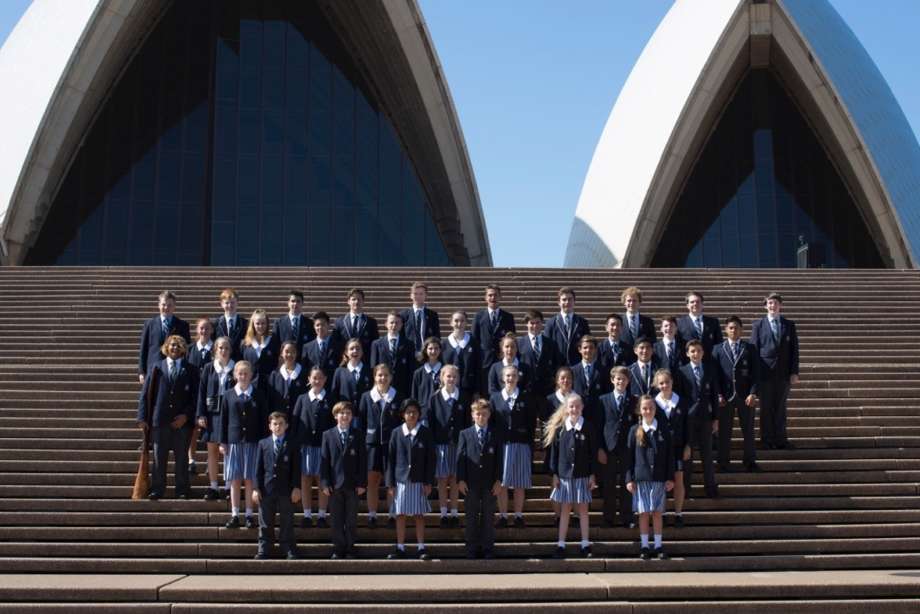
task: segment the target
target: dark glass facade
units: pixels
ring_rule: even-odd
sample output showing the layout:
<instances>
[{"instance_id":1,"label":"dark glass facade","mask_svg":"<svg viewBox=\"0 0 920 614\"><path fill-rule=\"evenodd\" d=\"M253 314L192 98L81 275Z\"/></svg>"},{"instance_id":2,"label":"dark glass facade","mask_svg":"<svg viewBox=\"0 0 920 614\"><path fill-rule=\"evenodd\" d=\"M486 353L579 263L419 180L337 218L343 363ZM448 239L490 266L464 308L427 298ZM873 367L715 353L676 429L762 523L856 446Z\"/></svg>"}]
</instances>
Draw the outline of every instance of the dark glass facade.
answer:
<instances>
[{"instance_id":1,"label":"dark glass facade","mask_svg":"<svg viewBox=\"0 0 920 614\"><path fill-rule=\"evenodd\" d=\"M848 190L810 126L771 72L757 69L747 74L719 121L690 176L669 219L651 265L657 267L795 267L800 236L809 244L812 265L830 267L884 267L879 251Z\"/></svg>"},{"instance_id":2,"label":"dark glass facade","mask_svg":"<svg viewBox=\"0 0 920 614\"><path fill-rule=\"evenodd\" d=\"M315 1L177 0L171 5L113 89L67 173L27 263L75 265L451 265L432 217L426 193L393 127L354 68L355 62L330 28Z\"/></svg>"}]
</instances>

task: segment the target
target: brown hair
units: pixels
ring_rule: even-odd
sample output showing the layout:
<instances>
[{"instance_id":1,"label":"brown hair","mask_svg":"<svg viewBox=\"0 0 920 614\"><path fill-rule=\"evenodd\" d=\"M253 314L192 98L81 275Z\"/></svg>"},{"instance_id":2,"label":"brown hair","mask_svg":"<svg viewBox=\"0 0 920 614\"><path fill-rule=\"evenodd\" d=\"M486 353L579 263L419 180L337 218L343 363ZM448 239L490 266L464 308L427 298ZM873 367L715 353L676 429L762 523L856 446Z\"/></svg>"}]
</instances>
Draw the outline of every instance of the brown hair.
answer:
<instances>
[{"instance_id":1,"label":"brown hair","mask_svg":"<svg viewBox=\"0 0 920 614\"><path fill-rule=\"evenodd\" d=\"M167 350L169 345L174 341L178 341L182 352L181 356L183 357L186 356L188 348L187 344L184 338L179 335L169 335L165 340L161 347L160 346L160 351L165 355L167 355Z\"/></svg>"},{"instance_id":2,"label":"brown hair","mask_svg":"<svg viewBox=\"0 0 920 614\"><path fill-rule=\"evenodd\" d=\"M361 350L361 356L363 361L363 347L359 339L355 338L350 338L346 343L343 349L343 353L341 363L340 361L340 366L344 367L349 363L348 351L351 346L356 343Z\"/></svg>"},{"instance_id":3,"label":"brown hair","mask_svg":"<svg viewBox=\"0 0 920 614\"><path fill-rule=\"evenodd\" d=\"M647 444L645 431L642 426L641 416L636 427L636 442L641 447L647 447ZM637 408L641 410L642 403L647 401L654 404L654 400L649 394L644 394L638 398Z\"/></svg>"},{"instance_id":4,"label":"brown hair","mask_svg":"<svg viewBox=\"0 0 920 614\"><path fill-rule=\"evenodd\" d=\"M625 303L626 297L633 296L640 304L642 301L642 293L640 289L634 286L630 286L623 290L621 294L621 302Z\"/></svg>"},{"instance_id":5,"label":"brown hair","mask_svg":"<svg viewBox=\"0 0 920 614\"><path fill-rule=\"evenodd\" d=\"M339 401L334 405L332 409L332 413L334 416L341 412L348 411L354 413L354 408L352 403L348 401Z\"/></svg>"}]
</instances>

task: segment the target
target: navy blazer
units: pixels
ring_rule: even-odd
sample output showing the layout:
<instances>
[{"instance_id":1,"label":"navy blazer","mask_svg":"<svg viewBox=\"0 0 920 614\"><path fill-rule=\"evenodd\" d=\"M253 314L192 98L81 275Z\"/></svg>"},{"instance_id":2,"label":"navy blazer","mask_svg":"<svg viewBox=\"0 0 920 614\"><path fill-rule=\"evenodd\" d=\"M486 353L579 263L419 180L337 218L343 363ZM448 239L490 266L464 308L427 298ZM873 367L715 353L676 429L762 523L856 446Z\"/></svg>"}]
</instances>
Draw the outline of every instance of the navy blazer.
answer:
<instances>
[{"instance_id":1,"label":"navy blazer","mask_svg":"<svg viewBox=\"0 0 920 614\"><path fill-rule=\"evenodd\" d=\"M264 392L253 385L253 394L244 402L237 393L235 388L227 391L224 395L221 417L221 433L220 442L224 444L255 443L261 440L268 431L268 402Z\"/></svg>"},{"instance_id":2,"label":"navy blazer","mask_svg":"<svg viewBox=\"0 0 920 614\"><path fill-rule=\"evenodd\" d=\"M262 349L260 353L257 353L254 347L245 344L242 349L243 359L251 363L253 370L253 383L267 390L269 375L279 366L280 350L280 342L276 337L271 336L267 345Z\"/></svg>"},{"instance_id":3,"label":"navy blazer","mask_svg":"<svg viewBox=\"0 0 920 614\"><path fill-rule=\"evenodd\" d=\"M191 364L199 368L199 370L214 359L213 354L213 345L203 351L199 349L197 342L189 344L188 348L188 352L185 359Z\"/></svg>"},{"instance_id":4,"label":"navy blazer","mask_svg":"<svg viewBox=\"0 0 920 614\"><path fill-rule=\"evenodd\" d=\"M343 445L336 425L322 433L322 440L320 470L320 481L321 487L336 490L363 488L367 487L367 461L364 435L362 431L354 428L348 428L345 445Z\"/></svg>"},{"instance_id":5,"label":"navy blazer","mask_svg":"<svg viewBox=\"0 0 920 614\"><path fill-rule=\"evenodd\" d=\"M300 315L300 321L296 332L292 325L289 313L285 313L274 320L271 332L273 338L278 339L280 345L287 341L292 341L296 343L298 359L301 356L303 347L307 343L315 338L314 324L312 319L303 314Z\"/></svg>"},{"instance_id":6,"label":"navy blazer","mask_svg":"<svg viewBox=\"0 0 920 614\"><path fill-rule=\"evenodd\" d=\"M595 475L597 467L598 438L595 430L585 419L581 429L573 428L567 431L565 421L560 427L550 447L547 468L551 474L563 479L571 479L584 478Z\"/></svg>"},{"instance_id":7,"label":"navy blazer","mask_svg":"<svg viewBox=\"0 0 920 614\"><path fill-rule=\"evenodd\" d=\"M503 361L501 359L490 366L488 377L488 392L490 395L501 391L504 387L504 383L502 379L502 371L504 367ZM531 373L529 367L519 359L517 367L519 375L518 386L521 390L527 391L531 391L532 382Z\"/></svg>"},{"instance_id":8,"label":"navy blazer","mask_svg":"<svg viewBox=\"0 0 920 614\"><path fill-rule=\"evenodd\" d=\"M336 319L334 326L334 333L338 337L340 345L344 347L349 339L355 338L359 340L362 346L364 359L366 360L370 358L371 343L379 337L377 320L369 315L362 313L358 323L357 328L352 327L351 320L351 314L348 313Z\"/></svg>"},{"instance_id":9,"label":"navy blazer","mask_svg":"<svg viewBox=\"0 0 920 614\"><path fill-rule=\"evenodd\" d=\"M198 391L197 408L196 415L199 419L221 414L221 401L226 391L234 387L236 383L232 371L227 376L221 388L219 374L214 370L213 361L204 365L200 373L200 381Z\"/></svg>"},{"instance_id":10,"label":"navy blazer","mask_svg":"<svg viewBox=\"0 0 920 614\"><path fill-rule=\"evenodd\" d=\"M526 334L517 338L518 354L519 362L527 367L530 374L529 389L540 396L545 396L554 390L554 380L556 371L563 363L563 359L555 342L549 337L544 334L540 335L541 351L539 357L535 353L528 334Z\"/></svg>"},{"instance_id":11,"label":"navy blazer","mask_svg":"<svg viewBox=\"0 0 920 614\"><path fill-rule=\"evenodd\" d=\"M621 316L622 322L620 329L620 341L626 343L631 347L635 345L637 338L644 337L654 344L657 338L656 331L653 319L639 312L638 334L634 336L629 326L628 314L624 312Z\"/></svg>"},{"instance_id":12,"label":"navy blazer","mask_svg":"<svg viewBox=\"0 0 920 614\"><path fill-rule=\"evenodd\" d=\"M460 432L468 425L471 417L470 410L470 401L467 394L460 392L459 398L451 405L444 398L441 392L437 391L430 395L425 402L421 421L431 430L435 445L454 444L458 442Z\"/></svg>"},{"instance_id":13,"label":"navy blazer","mask_svg":"<svg viewBox=\"0 0 920 614\"><path fill-rule=\"evenodd\" d=\"M235 317L233 329L228 331L226 318L223 314L212 320L212 325L215 331L215 340L222 336L226 336L231 340L232 358L236 361L242 360L242 342L245 336L248 326L248 320L237 313Z\"/></svg>"},{"instance_id":14,"label":"navy blazer","mask_svg":"<svg viewBox=\"0 0 920 614\"><path fill-rule=\"evenodd\" d=\"M466 482L468 489L480 492L491 490L495 483L501 480L503 468L504 450L504 440L502 430L495 428L487 428L483 446L479 442L476 425L463 429L459 435L457 457L457 482Z\"/></svg>"},{"instance_id":15,"label":"navy blazer","mask_svg":"<svg viewBox=\"0 0 920 614\"><path fill-rule=\"evenodd\" d=\"M759 375L759 358L755 353L753 346L745 341L739 339L740 348L737 361L732 353L728 339L713 349L713 362L719 367L721 380L720 385L721 393L728 402L737 397L743 400L749 395L757 393L757 383Z\"/></svg>"},{"instance_id":16,"label":"navy blazer","mask_svg":"<svg viewBox=\"0 0 920 614\"><path fill-rule=\"evenodd\" d=\"M625 449L626 439L629 427L637 422L637 398L626 391L624 395L623 403L618 405L616 401L617 392L613 391L602 396L599 400L602 412L602 423L603 439L602 444L606 453L615 453Z\"/></svg>"},{"instance_id":17,"label":"navy blazer","mask_svg":"<svg viewBox=\"0 0 920 614\"><path fill-rule=\"evenodd\" d=\"M638 397L644 394L650 395L654 397L658 392L655 382L655 372L659 369L659 365L653 355L653 357L648 366L648 379L644 381L641 375L641 369L638 361L629 366L630 376L630 390L631 394Z\"/></svg>"},{"instance_id":18,"label":"navy blazer","mask_svg":"<svg viewBox=\"0 0 920 614\"><path fill-rule=\"evenodd\" d=\"M153 364L145 379L138 403L137 422L145 421L153 428L169 426L179 415L185 415L189 425L195 417L200 374L198 368L181 359L175 381L170 381L168 374L167 360L164 359ZM146 417L147 398L152 394L152 416ZM151 386L151 380L155 380L155 387Z\"/></svg>"},{"instance_id":19,"label":"navy blazer","mask_svg":"<svg viewBox=\"0 0 920 614\"><path fill-rule=\"evenodd\" d=\"M417 400L421 403L425 403L435 391L439 390L441 385L440 378L440 369L436 372L428 372L423 365L416 369L412 377L412 381L409 394L408 396Z\"/></svg>"},{"instance_id":20,"label":"navy blazer","mask_svg":"<svg viewBox=\"0 0 920 614\"><path fill-rule=\"evenodd\" d=\"M369 390L361 396L358 412L359 423L357 426L365 431L366 445L369 447L373 445L386 445L389 441L391 432L402 423L400 408L403 399L401 395L397 392L391 401L385 403L381 406L381 402L374 402Z\"/></svg>"},{"instance_id":21,"label":"navy blazer","mask_svg":"<svg viewBox=\"0 0 920 614\"><path fill-rule=\"evenodd\" d=\"M687 431L686 429L688 404L686 398L679 395L679 400L676 406L672 410L669 418L662 409L656 405L656 418L660 425L666 425L671 435L672 443L676 451L675 461L680 460L683 454L683 449L688 442Z\"/></svg>"},{"instance_id":22,"label":"navy blazer","mask_svg":"<svg viewBox=\"0 0 920 614\"><path fill-rule=\"evenodd\" d=\"M308 382L307 371L301 367L301 373L288 384L278 368L270 373L268 380L268 391L270 396L271 410L284 412L288 419L288 423L291 424L291 417L298 398L309 390L310 386Z\"/></svg>"},{"instance_id":23,"label":"navy blazer","mask_svg":"<svg viewBox=\"0 0 920 614\"><path fill-rule=\"evenodd\" d=\"M451 346L449 336L442 339L442 350L441 361L443 365L451 364L457 366L460 373L460 380L458 384L463 390L470 391L478 390L478 381L481 365L480 348L476 339L471 336L467 345L463 348Z\"/></svg>"},{"instance_id":24,"label":"navy blazer","mask_svg":"<svg viewBox=\"0 0 920 614\"><path fill-rule=\"evenodd\" d=\"M413 346L415 354L422 353L424 340L416 329L416 323L414 313L414 307L405 309L400 313L403 323L403 333ZM434 337L440 339L440 329L439 316L437 312L425 306L423 309L424 331L424 338Z\"/></svg>"},{"instance_id":25,"label":"navy blazer","mask_svg":"<svg viewBox=\"0 0 920 614\"><path fill-rule=\"evenodd\" d=\"M561 313L555 314L548 322L544 330L544 334L554 340L566 365L573 365L581 360L578 345L582 336L590 334L590 327L586 319L573 311L572 316L571 332L567 330Z\"/></svg>"},{"instance_id":26,"label":"navy blazer","mask_svg":"<svg viewBox=\"0 0 920 614\"><path fill-rule=\"evenodd\" d=\"M536 419L539 409L537 399L529 393L519 389L519 393L513 408L503 397L501 391L492 394L490 400L493 409L490 419L490 425L503 430L503 436L508 443L521 443L533 447Z\"/></svg>"},{"instance_id":27,"label":"navy blazer","mask_svg":"<svg viewBox=\"0 0 920 614\"><path fill-rule=\"evenodd\" d=\"M751 336L751 343L754 347L755 353L760 356L759 374L761 379L767 379L777 377L788 380L790 376L799 374L799 343L795 322L780 316L780 340L778 345L774 339L767 316L753 322Z\"/></svg>"},{"instance_id":28,"label":"navy blazer","mask_svg":"<svg viewBox=\"0 0 920 614\"><path fill-rule=\"evenodd\" d=\"M673 350L669 357L668 352L663 339L655 342L654 347L654 355L658 362L663 368L667 368L674 376L682 364L686 354L685 349L681 348L681 343L679 338L675 336L673 343Z\"/></svg>"},{"instance_id":29,"label":"navy blazer","mask_svg":"<svg viewBox=\"0 0 920 614\"><path fill-rule=\"evenodd\" d=\"M659 423L659 427L650 435L646 432L646 446L639 446L636 437L636 430L642 428L640 424L636 424L630 429L628 437L628 461L625 482L660 482L673 481L676 466L675 451L670 432Z\"/></svg>"},{"instance_id":30,"label":"navy blazer","mask_svg":"<svg viewBox=\"0 0 920 614\"><path fill-rule=\"evenodd\" d=\"M572 367L573 377L573 390L583 398L583 415L588 422L597 425L601 424L599 398L611 390L612 385L609 372L605 372L602 365L595 361L591 374L590 382L585 376L584 363L580 361Z\"/></svg>"},{"instance_id":31,"label":"navy blazer","mask_svg":"<svg viewBox=\"0 0 920 614\"><path fill-rule=\"evenodd\" d=\"M362 394L369 390L372 386L372 379L371 370L364 363L357 382L347 366L337 368L334 374L331 389L332 393L338 401L349 401L353 403L357 412L357 406Z\"/></svg>"},{"instance_id":32,"label":"navy blazer","mask_svg":"<svg viewBox=\"0 0 920 614\"><path fill-rule=\"evenodd\" d=\"M478 311L474 318L472 329L473 342L478 343L481 369L487 369L495 362L500 359L501 354L498 346L501 339L508 333L514 333L516 330L513 315L504 309L498 308L497 324L493 327L490 322L488 307Z\"/></svg>"},{"instance_id":33,"label":"navy blazer","mask_svg":"<svg viewBox=\"0 0 920 614\"><path fill-rule=\"evenodd\" d=\"M721 393L719 370L715 364L707 364L704 360L702 364L702 376L700 385L697 385L693 371L692 364L689 363L680 368L676 389L681 397L686 397L688 404L688 418L703 420L717 420L718 397Z\"/></svg>"},{"instance_id":34,"label":"navy blazer","mask_svg":"<svg viewBox=\"0 0 920 614\"><path fill-rule=\"evenodd\" d=\"M712 352L714 347L723 341L722 331L717 318L703 315L703 333L701 337L689 314L677 318L678 330L678 337L681 342L682 365L690 362L686 354L686 342L695 339L702 343L704 352L703 362L709 364L712 360Z\"/></svg>"},{"instance_id":35,"label":"navy blazer","mask_svg":"<svg viewBox=\"0 0 920 614\"><path fill-rule=\"evenodd\" d=\"M540 412L539 416L542 421L547 421L558 408L562 405L562 401L557 397L555 389L553 392L545 396L543 405Z\"/></svg>"},{"instance_id":36,"label":"navy blazer","mask_svg":"<svg viewBox=\"0 0 920 614\"><path fill-rule=\"evenodd\" d=\"M608 337L598 343L597 357L596 362L602 365L602 368L605 374L605 378L609 380L611 369L616 366L628 366L637 360L632 345L625 342L621 339L615 348L611 343Z\"/></svg>"},{"instance_id":37,"label":"navy blazer","mask_svg":"<svg viewBox=\"0 0 920 614\"><path fill-rule=\"evenodd\" d=\"M308 391L298 397L295 403L291 419L291 432L301 446L314 447L320 447L322 443L323 433L336 424L332 411L335 401L332 394L327 392L323 399L310 400Z\"/></svg>"},{"instance_id":38,"label":"navy blazer","mask_svg":"<svg viewBox=\"0 0 920 614\"><path fill-rule=\"evenodd\" d=\"M414 347L405 335L400 334L397 340L395 355L390 349L389 340L386 335L373 341L371 346L370 361L371 370L379 364L389 365L392 376L391 385L404 397L409 394L413 372L416 367Z\"/></svg>"},{"instance_id":39,"label":"navy blazer","mask_svg":"<svg viewBox=\"0 0 920 614\"><path fill-rule=\"evenodd\" d=\"M320 352L318 339L314 339L305 344L301 352L301 363L308 374L313 367L317 366L323 371L326 376L326 381L325 386L327 390L332 390L332 383L335 372L341 361L342 355L342 349L338 339L334 334L330 334L324 344L323 351Z\"/></svg>"},{"instance_id":40,"label":"navy blazer","mask_svg":"<svg viewBox=\"0 0 920 614\"><path fill-rule=\"evenodd\" d=\"M290 497L292 490L300 488L301 476L301 456L297 445L286 435L282 441L280 452L276 453L273 437L269 436L259 441L259 452L256 464L256 475L257 489L263 497L267 496Z\"/></svg>"},{"instance_id":41,"label":"navy blazer","mask_svg":"<svg viewBox=\"0 0 920 614\"><path fill-rule=\"evenodd\" d=\"M433 486L435 482L436 450L430 429L421 424L417 424L417 436L413 440L410 436L404 435L401 425L393 430L389 441L388 454L388 462L386 468L386 486L395 488L396 484L414 482Z\"/></svg>"},{"instance_id":42,"label":"navy blazer","mask_svg":"<svg viewBox=\"0 0 920 614\"><path fill-rule=\"evenodd\" d=\"M166 357L159 350L169 335L179 335L188 343L190 343L190 331L188 323L174 315L172 316L170 329L168 335L164 334L160 316L157 315L145 322L140 339L138 366L138 372L145 375L153 364Z\"/></svg>"}]
</instances>

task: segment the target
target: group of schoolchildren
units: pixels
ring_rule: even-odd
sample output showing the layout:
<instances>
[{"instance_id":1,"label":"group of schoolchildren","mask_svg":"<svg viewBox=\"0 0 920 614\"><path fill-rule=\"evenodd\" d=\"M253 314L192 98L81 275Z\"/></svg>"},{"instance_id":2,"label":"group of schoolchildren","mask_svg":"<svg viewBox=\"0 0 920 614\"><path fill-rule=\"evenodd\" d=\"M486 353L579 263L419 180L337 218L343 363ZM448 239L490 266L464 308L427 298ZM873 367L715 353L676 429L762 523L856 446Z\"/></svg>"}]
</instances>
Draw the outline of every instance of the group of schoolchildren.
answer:
<instances>
[{"instance_id":1,"label":"group of schoolchildren","mask_svg":"<svg viewBox=\"0 0 920 614\"><path fill-rule=\"evenodd\" d=\"M388 526L395 526L397 544L389 558L406 557L406 520L413 517L418 558L427 559L424 515L430 512L429 496L436 489L442 527L460 526L458 497L463 496L467 558L493 558L495 527L523 527L526 490L532 486L532 467L538 423L547 468L552 477L551 501L558 520L558 543L553 556L564 557L568 526L575 515L580 526L582 556L592 557L588 513L594 487L602 488L604 526L639 526L642 558L667 558L661 540L667 493L673 492L672 526L683 527L683 506L693 480L692 447L700 451L706 496L718 497L712 450L716 433L719 469L729 472L732 425L737 413L744 438L743 467L758 472L754 439L754 408L760 405L762 446L787 448L785 406L790 384L798 381L798 340L794 323L781 315L783 297L773 292L764 300L767 316L755 322L749 342L742 339L742 320L732 315L723 324L703 313L703 297L698 291L686 294L687 316L663 319L657 331L652 319L640 312L642 292L632 286L621 293L625 312L607 315L605 339L592 337L587 320L575 312L575 293L570 287L558 290L559 311L547 322L537 309L524 316L527 333L517 337L513 315L500 307L501 288L491 284L469 330L465 311L451 313L451 332L442 339L438 314L426 306L428 287L416 281L410 288L411 308L387 313L384 334L378 335L378 322L364 312L364 291L355 288L347 292L348 312L333 323L326 312L304 315L302 292L289 292L288 312L271 323L265 311L257 308L248 320L237 313L239 294L229 287L220 293L221 317L196 321L196 342L190 342L189 325L175 315L176 297L166 290L159 297L159 315L146 322L140 346L138 424L149 433L154 455L149 499L164 497L168 452L175 454L175 496L188 499L198 441L207 445L207 500L223 499L229 489L231 512L226 528L257 527L253 509L258 505L259 546L256 558L268 558L274 539L275 515L280 515L279 544L284 557L298 558L294 537L295 505L302 509L300 527L331 527L335 558L354 558L359 497L366 496L368 528L379 526L380 486L384 485ZM223 486L218 479L218 459L223 456ZM314 486L318 513L312 512Z\"/></svg>"}]
</instances>

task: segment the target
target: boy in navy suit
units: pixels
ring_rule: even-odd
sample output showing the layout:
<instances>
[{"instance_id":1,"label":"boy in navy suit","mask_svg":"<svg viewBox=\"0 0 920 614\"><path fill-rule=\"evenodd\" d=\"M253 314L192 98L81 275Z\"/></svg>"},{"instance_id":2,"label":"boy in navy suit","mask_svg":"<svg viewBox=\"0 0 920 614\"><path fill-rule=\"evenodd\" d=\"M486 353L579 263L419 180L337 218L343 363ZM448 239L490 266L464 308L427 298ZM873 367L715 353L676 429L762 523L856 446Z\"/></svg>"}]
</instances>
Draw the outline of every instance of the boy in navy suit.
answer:
<instances>
[{"instance_id":1,"label":"boy in navy suit","mask_svg":"<svg viewBox=\"0 0 920 614\"><path fill-rule=\"evenodd\" d=\"M678 332L677 321L674 317L669 316L661 319L661 327L662 339L654 343L654 353L660 366L669 370L675 375L682 364L682 352L684 351L680 340L677 336Z\"/></svg>"},{"instance_id":2,"label":"boy in navy suit","mask_svg":"<svg viewBox=\"0 0 920 614\"><path fill-rule=\"evenodd\" d=\"M334 330L342 346L350 339L355 338L361 342L364 357L370 356L372 342L379 337L377 320L363 312L365 297L363 290L357 288L353 288L348 291L347 300L349 307L349 312L336 320Z\"/></svg>"},{"instance_id":3,"label":"boy in navy suit","mask_svg":"<svg viewBox=\"0 0 920 614\"><path fill-rule=\"evenodd\" d=\"M501 290L497 284L489 284L485 290L485 296L486 308L479 310L474 317L472 335L474 342L478 343L480 360L478 382L480 395L484 398L488 398L489 372L492 365L500 359L499 343L506 334L516 332L513 315L500 308Z\"/></svg>"},{"instance_id":4,"label":"boy in navy suit","mask_svg":"<svg viewBox=\"0 0 920 614\"><path fill-rule=\"evenodd\" d=\"M638 360L630 366L630 392L635 396L649 395L653 397L659 392L655 386L654 374L660 367L654 355L651 340L640 336L636 343L635 350Z\"/></svg>"},{"instance_id":5,"label":"boy in navy suit","mask_svg":"<svg viewBox=\"0 0 920 614\"><path fill-rule=\"evenodd\" d=\"M639 313L642 300L642 294L640 289L636 287L628 287L621 293L621 300L626 310L622 317L622 330L620 339L633 347L641 336L655 343L656 333L653 319Z\"/></svg>"},{"instance_id":6,"label":"boy in navy suit","mask_svg":"<svg viewBox=\"0 0 920 614\"><path fill-rule=\"evenodd\" d=\"M546 336L554 340L566 365L575 365L580 359L580 353L579 348L582 337L590 334L590 327L586 319L575 313L575 291L568 287L561 287L557 293L560 312L550 319L545 332Z\"/></svg>"},{"instance_id":7,"label":"boy in navy suit","mask_svg":"<svg viewBox=\"0 0 920 614\"><path fill-rule=\"evenodd\" d=\"M403 323L403 330L406 337L413 346L415 355L422 354L424 349L424 340L430 337L441 338L440 326L438 313L426 306L428 287L424 282L414 282L410 289L410 297L412 301L412 307L404 310L400 313ZM416 366L421 366L421 362Z\"/></svg>"},{"instance_id":8,"label":"boy in navy suit","mask_svg":"<svg viewBox=\"0 0 920 614\"><path fill-rule=\"evenodd\" d=\"M783 298L779 293L772 292L764 300L767 316L754 322L752 326L751 343L760 361L759 368L760 383L758 388L761 404L761 436L765 447L783 449L791 446L786 435L787 401L790 385L799 383L799 342L795 323L782 316Z\"/></svg>"},{"instance_id":9,"label":"boy in navy suit","mask_svg":"<svg viewBox=\"0 0 920 614\"><path fill-rule=\"evenodd\" d=\"M334 548L333 559L355 558L354 546L356 539L358 504L359 498L365 494L367 483L367 462L364 436L361 431L352 427L353 405L346 400L335 404L332 411L337 425L323 433L320 472L320 484L324 494L328 497L332 518L331 529Z\"/></svg>"},{"instance_id":10,"label":"boy in navy suit","mask_svg":"<svg viewBox=\"0 0 920 614\"><path fill-rule=\"evenodd\" d=\"M156 500L165 496L167 466L169 451L173 450L175 474L175 492L177 498L187 499L189 495L188 450L190 433L195 415L199 384L199 370L183 359L188 351L185 340L180 335L169 335L161 348L166 358L152 365L144 384L139 400L137 415L137 424L144 432L151 428L150 439L153 445L154 459L149 499ZM148 405L152 411L147 415Z\"/></svg>"},{"instance_id":11,"label":"boy in navy suit","mask_svg":"<svg viewBox=\"0 0 920 614\"><path fill-rule=\"evenodd\" d=\"M572 367L573 379L573 390L582 397L583 405L583 414L588 422L594 425L601 425L599 398L609 390L610 381L609 374L603 372L602 367L596 359L597 355L595 338L586 334L581 340L579 345L580 361Z\"/></svg>"},{"instance_id":12,"label":"boy in navy suit","mask_svg":"<svg viewBox=\"0 0 920 614\"><path fill-rule=\"evenodd\" d=\"M300 502L300 453L296 442L290 442L286 434L288 424L285 414L281 412L273 412L269 417L269 428L271 435L260 440L256 466L256 486L252 495L253 501L259 505L259 531L257 559L267 559L274 540L275 514L279 515L280 526L279 545L285 558L292 560L299 558L295 546L293 525L294 505Z\"/></svg>"},{"instance_id":13,"label":"boy in navy suit","mask_svg":"<svg viewBox=\"0 0 920 614\"><path fill-rule=\"evenodd\" d=\"M239 298L238 292L232 288L226 288L218 295L223 314L212 321L215 331L215 339L224 336L230 338L234 361L242 361L242 343L248 327L248 320L237 313Z\"/></svg>"},{"instance_id":14,"label":"boy in navy suit","mask_svg":"<svg viewBox=\"0 0 920 614\"><path fill-rule=\"evenodd\" d=\"M488 428L492 408L487 400L479 399L472 404L471 413L474 425L461 431L458 445L457 460L457 477L459 490L465 500L465 539L468 559L481 558L492 558L495 539L494 517L497 503L497 496L501 489L504 442L501 430Z\"/></svg>"},{"instance_id":15,"label":"boy in navy suit","mask_svg":"<svg viewBox=\"0 0 920 614\"><path fill-rule=\"evenodd\" d=\"M622 327L622 317L618 314L611 313L605 318L605 328L609 336L598 345L598 361L602 366L603 370L607 375L614 366L628 366L635 361L635 357L633 345L623 340L621 333Z\"/></svg>"},{"instance_id":16,"label":"boy in navy suit","mask_svg":"<svg viewBox=\"0 0 920 614\"><path fill-rule=\"evenodd\" d=\"M724 341L718 319L703 314L704 299L702 294L691 290L686 296L688 315L678 318L678 336L685 344L691 340L700 340L703 353L702 360L707 363L712 363L712 348Z\"/></svg>"},{"instance_id":17,"label":"boy in navy suit","mask_svg":"<svg viewBox=\"0 0 920 614\"><path fill-rule=\"evenodd\" d=\"M517 342L519 360L530 373L530 389L542 398L550 394L554 389L554 377L556 370L560 365L559 351L554 341L543 333L544 325L543 314L537 310L528 310L525 319L528 334L518 337Z\"/></svg>"},{"instance_id":18,"label":"boy in navy suit","mask_svg":"<svg viewBox=\"0 0 920 614\"><path fill-rule=\"evenodd\" d=\"M174 315L176 304L176 296L172 291L164 290L158 297L158 305L159 315L152 318L145 322L140 341L138 369L138 377L140 384L144 383L147 372L152 365L165 357L160 350L169 335L178 335L184 339L187 344L191 342L190 335L190 328L188 323Z\"/></svg>"},{"instance_id":19,"label":"boy in navy suit","mask_svg":"<svg viewBox=\"0 0 920 614\"><path fill-rule=\"evenodd\" d=\"M718 487L716 483L712 456L712 434L718 430L718 412L720 388L720 379L717 366L713 363L706 364L703 360L703 344L695 338L686 343L689 362L680 369L680 396L688 398L687 427L688 445L699 448L703 463L705 490L707 496L713 498L718 497ZM688 497L691 490L693 470L693 456L685 464L684 478Z\"/></svg>"},{"instance_id":20,"label":"boy in navy suit","mask_svg":"<svg viewBox=\"0 0 920 614\"><path fill-rule=\"evenodd\" d=\"M625 479L629 461L626 437L630 428L636 421L636 398L630 394L630 370L623 366L613 367L610 377L613 387L611 392L600 397L599 401L602 430L600 460L605 464L602 470L604 503L603 508L604 526L613 527L617 512L623 527L630 527L633 521L632 496L627 492Z\"/></svg>"},{"instance_id":21,"label":"boy in navy suit","mask_svg":"<svg viewBox=\"0 0 920 614\"><path fill-rule=\"evenodd\" d=\"M409 395L412 377L416 366L414 347L411 342L405 336L401 334L403 323L402 319L398 311L393 310L388 313L386 323L387 335L376 340L371 344L370 365L372 369L379 364L385 364L389 366L392 374L391 384L403 399Z\"/></svg>"},{"instance_id":22,"label":"boy in navy suit","mask_svg":"<svg viewBox=\"0 0 920 614\"><path fill-rule=\"evenodd\" d=\"M272 336L282 344L287 341L293 341L297 347L297 357L301 356L304 345L315 337L313 321L302 313L304 298L303 292L293 289L289 291L288 306L288 313L275 319L272 330Z\"/></svg>"},{"instance_id":23,"label":"boy in navy suit","mask_svg":"<svg viewBox=\"0 0 920 614\"><path fill-rule=\"evenodd\" d=\"M322 369L326 377L325 387L327 391L331 390L333 377L336 369L340 364L342 353L341 347L336 336L332 333L329 315L324 311L313 313L312 320L314 331L314 338L303 346L301 357L301 362L308 373L315 365Z\"/></svg>"},{"instance_id":24,"label":"boy in navy suit","mask_svg":"<svg viewBox=\"0 0 920 614\"><path fill-rule=\"evenodd\" d=\"M726 341L714 348L713 361L720 369L722 394L720 396L718 462L721 471L728 472L730 468L730 454L734 415L737 410L744 441L743 464L748 471L757 471L754 438L754 410L756 403L759 358L755 355L753 346L742 340L742 323L739 317L733 315L726 319L725 326Z\"/></svg>"}]
</instances>

